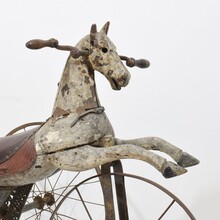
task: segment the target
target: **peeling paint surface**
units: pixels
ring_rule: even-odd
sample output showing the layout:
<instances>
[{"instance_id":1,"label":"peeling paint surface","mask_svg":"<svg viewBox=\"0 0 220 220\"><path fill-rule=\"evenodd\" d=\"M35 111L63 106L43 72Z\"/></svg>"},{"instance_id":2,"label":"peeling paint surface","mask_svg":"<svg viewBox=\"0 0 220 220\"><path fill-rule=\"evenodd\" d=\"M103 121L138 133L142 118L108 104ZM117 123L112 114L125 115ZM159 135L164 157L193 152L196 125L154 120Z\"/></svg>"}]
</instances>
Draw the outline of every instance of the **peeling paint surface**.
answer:
<instances>
[{"instance_id":1,"label":"peeling paint surface","mask_svg":"<svg viewBox=\"0 0 220 220\"><path fill-rule=\"evenodd\" d=\"M45 152L49 153L50 152L60 151L61 150L80 146L88 144L93 144L100 140L103 137L107 135L114 136L114 133L111 125L105 113L97 115L98 114L90 114L84 117L80 120L71 128L71 124L74 120L77 114L71 114L64 118L56 121L56 123L52 125L52 119L50 119L46 125L42 127L40 131L36 134L35 141L37 147L37 151L40 153ZM53 126L48 126L49 123Z\"/></svg>"},{"instance_id":2,"label":"peeling paint surface","mask_svg":"<svg viewBox=\"0 0 220 220\"><path fill-rule=\"evenodd\" d=\"M94 71L97 71L104 75L114 90L118 90L128 85L130 78L130 74L122 62L120 57L117 52L115 46L107 36L109 23L108 21L98 33L96 29L96 25L92 25L90 34L85 37L77 44L75 48L71 47L76 53L69 56L66 63L59 85L51 117L48 119L36 133L34 137L34 141L36 150L36 160L32 167L22 173L9 176L3 176L0 180L0 185L22 185L38 181L45 178L53 173L57 168L72 171L80 171L94 168L109 162L121 159L136 159L144 161L152 166L160 172L164 177L168 178L180 175L188 171L184 168L195 165L199 163L197 159L173 145L162 139L153 137L130 140L126 140L116 139L112 126L105 113L97 110L102 109L98 97L94 77ZM175 162L171 162L149 150L158 150L167 154L172 157Z\"/></svg>"}]
</instances>

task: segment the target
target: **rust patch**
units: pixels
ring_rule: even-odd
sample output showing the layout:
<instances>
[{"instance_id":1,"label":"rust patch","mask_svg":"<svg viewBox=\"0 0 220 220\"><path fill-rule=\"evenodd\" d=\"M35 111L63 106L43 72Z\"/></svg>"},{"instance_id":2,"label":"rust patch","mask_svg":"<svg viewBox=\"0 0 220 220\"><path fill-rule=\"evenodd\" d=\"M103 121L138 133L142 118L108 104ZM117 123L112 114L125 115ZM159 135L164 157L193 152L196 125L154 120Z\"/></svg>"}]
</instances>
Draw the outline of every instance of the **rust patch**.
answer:
<instances>
[{"instance_id":1,"label":"rust patch","mask_svg":"<svg viewBox=\"0 0 220 220\"><path fill-rule=\"evenodd\" d=\"M85 107L83 106L79 106L76 110L77 113L79 114L85 111Z\"/></svg>"},{"instance_id":2,"label":"rust patch","mask_svg":"<svg viewBox=\"0 0 220 220\"><path fill-rule=\"evenodd\" d=\"M102 61L102 57L98 56L95 56L94 65L98 67L103 65L102 64L100 61Z\"/></svg>"},{"instance_id":3,"label":"rust patch","mask_svg":"<svg viewBox=\"0 0 220 220\"><path fill-rule=\"evenodd\" d=\"M98 107L98 105L95 98L93 97L90 98L84 101L83 106L79 106L76 110L77 113L80 114L86 111L86 110L93 109Z\"/></svg>"},{"instance_id":4,"label":"rust patch","mask_svg":"<svg viewBox=\"0 0 220 220\"><path fill-rule=\"evenodd\" d=\"M91 86L90 89L91 92L93 97L97 97L95 86Z\"/></svg>"},{"instance_id":5,"label":"rust patch","mask_svg":"<svg viewBox=\"0 0 220 220\"><path fill-rule=\"evenodd\" d=\"M86 84L90 84L90 80L88 79L91 79L87 76L86 75L84 81Z\"/></svg>"},{"instance_id":6,"label":"rust patch","mask_svg":"<svg viewBox=\"0 0 220 220\"><path fill-rule=\"evenodd\" d=\"M54 112L52 116L54 118L60 117L61 116L65 116L69 114L69 112L62 109L58 107L57 107Z\"/></svg>"},{"instance_id":7,"label":"rust patch","mask_svg":"<svg viewBox=\"0 0 220 220\"><path fill-rule=\"evenodd\" d=\"M92 97L84 101L84 107L87 111L87 109L96 108L98 107L97 103L94 97Z\"/></svg>"},{"instance_id":8,"label":"rust patch","mask_svg":"<svg viewBox=\"0 0 220 220\"><path fill-rule=\"evenodd\" d=\"M88 72L84 69L84 70L81 72L85 74L86 73Z\"/></svg>"},{"instance_id":9,"label":"rust patch","mask_svg":"<svg viewBox=\"0 0 220 220\"><path fill-rule=\"evenodd\" d=\"M112 69L111 71L110 69L107 73L108 76L111 76L113 73Z\"/></svg>"},{"instance_id":10,"label":"rust patch","mask_svg":"<svg viewBox=\"0 0 220 220\"><path fill-rule=\"evenodd\" d=\"M70 89L68 85L66 83L61 90L63 98L64 96L69 94L69 89Z\"/></svg>"}]
</instances>

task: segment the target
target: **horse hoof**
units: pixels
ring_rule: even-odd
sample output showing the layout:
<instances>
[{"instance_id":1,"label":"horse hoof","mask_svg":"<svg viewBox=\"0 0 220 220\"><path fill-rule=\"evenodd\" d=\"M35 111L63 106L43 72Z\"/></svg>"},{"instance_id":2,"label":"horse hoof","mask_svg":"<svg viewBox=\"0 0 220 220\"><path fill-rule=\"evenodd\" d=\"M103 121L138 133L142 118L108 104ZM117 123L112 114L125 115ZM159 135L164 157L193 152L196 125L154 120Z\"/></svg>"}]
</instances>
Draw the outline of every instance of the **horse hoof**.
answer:
<instances>
[{"instance_id":1,"label":"horse hoof","mask_svg":"<svg viewBox=\"0 0 220 220\"><path fill-rule=\"evenodd\" d=\"M165 178L169 178L181 175L187 172L188 171L184 168L177 165L173 163L168 161L166 164L166 166L162 173Z\"/></svg>"},{"instance_id":2,"label":"horse hoof","mask_svg":"<svg viewBox=\"0 0 220 220\"><path fill-rule=\"evenodd\" d=\"M183 152L178 162L176 163L182 167L188 167L193 166L199 164L199 160L195 158L189 154L185 152Z\"/></svg>"}]
</instances>

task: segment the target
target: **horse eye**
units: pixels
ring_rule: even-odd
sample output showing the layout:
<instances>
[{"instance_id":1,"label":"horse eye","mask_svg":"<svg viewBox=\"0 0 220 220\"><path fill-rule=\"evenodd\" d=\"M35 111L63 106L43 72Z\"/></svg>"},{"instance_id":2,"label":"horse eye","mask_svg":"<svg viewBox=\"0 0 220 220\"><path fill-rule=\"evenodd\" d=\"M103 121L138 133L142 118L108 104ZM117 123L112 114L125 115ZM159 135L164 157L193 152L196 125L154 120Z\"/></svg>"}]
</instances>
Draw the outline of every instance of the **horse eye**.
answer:
<instances>
[{"instance_id":1,"label":"horse eye","mask_svg":"<svg viewBox=\"0 0 220 220\"><path fill-rule=\"evenodd\" d=\"M102 51L103 53L107 53L108 51L108 49L104 47L103 46Z\"/></svg>"}]
</instances>

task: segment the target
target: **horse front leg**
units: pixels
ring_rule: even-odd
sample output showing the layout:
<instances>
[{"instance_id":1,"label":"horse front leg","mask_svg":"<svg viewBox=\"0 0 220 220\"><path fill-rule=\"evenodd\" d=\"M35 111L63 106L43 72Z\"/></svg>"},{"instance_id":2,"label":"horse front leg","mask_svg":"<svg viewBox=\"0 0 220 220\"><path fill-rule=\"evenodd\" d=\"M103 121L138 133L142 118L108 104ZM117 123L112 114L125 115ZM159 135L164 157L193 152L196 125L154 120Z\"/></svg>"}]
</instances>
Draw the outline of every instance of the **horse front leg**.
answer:
<instances>
[{"instance_id":1,"label":"horse front leg","mask_svg":"<svg viewBox=\"0 0 220 220\"><path fill-rule=\"evenodd\" d=\"M177 164L183 167L188 167L193 166L198 164L200 162L196 158L189 154L185 152L179 148L164 140L160 138L156 137L143 137L145 138L131 139L129 140L115 139L116 144L132 144L137 145L145 149L150 150L157 150L167 154L168 155L175 161L177 162Z\"/></svg>"},{"instance_id":2,"label":"horse front leg","mask_svg":"<svg viewBox=\"0 0 220 220\"><path fill-rule=\"evenodd\" d=\"M97 167L104 164L117 160L124 159L136 159L144 161L155 167L158 171L162 173L164 177L168 178L180 175L186 172L187 170L177 165L154 153L147 150L142 147L130 144L123 144L119 145L116 145L108 147L96 147L88 145L78 147L54 153L48 155L48 159L58 168L66 170L75 171L82 171Z\"/></svg>"}]
</instances>

